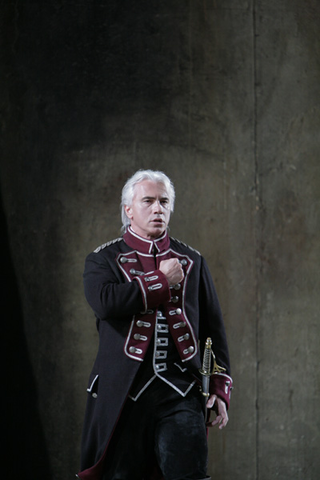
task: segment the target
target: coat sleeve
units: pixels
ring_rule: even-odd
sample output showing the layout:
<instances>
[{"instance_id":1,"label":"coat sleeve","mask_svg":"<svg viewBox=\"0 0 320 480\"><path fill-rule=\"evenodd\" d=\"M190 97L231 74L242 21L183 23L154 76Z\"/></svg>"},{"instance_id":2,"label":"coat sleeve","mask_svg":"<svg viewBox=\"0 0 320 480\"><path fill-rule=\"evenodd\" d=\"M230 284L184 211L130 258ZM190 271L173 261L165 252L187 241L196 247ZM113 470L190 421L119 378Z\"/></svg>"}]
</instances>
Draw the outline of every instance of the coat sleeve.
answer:
<instances>
[{"instance_id":1,"label":"coat sleeve","mask_svg":"<svg viewBox=\"0 0 320 480\"><path fill-rule=\"evenodd\" d=\"M84 276L83 274L85 295L89 304L98 318L102 320L113 319L131 320L132 316L144 311L148 308L154 307L165 301L170 297L170 291L168 283L164 275L159 270L158 275L161 280L162 288L156 291L147 286L148 277L144 278L135 278L130 282L124 280L121 273L119 272L115 261L99 253L92 253L87 256L85 263Z\"/></svg>"},{"instance_id":2,"label":"coat sleeve","mask_svg":"<svg viewBox=\"0 0 320 480\"><path fill-rule=\"evenodd\" d=\"M210 379L210 393L217 395L226 402L227 407L229 407L231 390L233 382L231 376L229 356L226 334L220 306L215 287L207 264L204 258L202 258L201 274L199 288L200 327L200 342L202 354L205 344L206 338L210 337L212 341L212 348L215 355L217 364L225 369L225 372L213 374Z\"/></svg>"}]
</instances>

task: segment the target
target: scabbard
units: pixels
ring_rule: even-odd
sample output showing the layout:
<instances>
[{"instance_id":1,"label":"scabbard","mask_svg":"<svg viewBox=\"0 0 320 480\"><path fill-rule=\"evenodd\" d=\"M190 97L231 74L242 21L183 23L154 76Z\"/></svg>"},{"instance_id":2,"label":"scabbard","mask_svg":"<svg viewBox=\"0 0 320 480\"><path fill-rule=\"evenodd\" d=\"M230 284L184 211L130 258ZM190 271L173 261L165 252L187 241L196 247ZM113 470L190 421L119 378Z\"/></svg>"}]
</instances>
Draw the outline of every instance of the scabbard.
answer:
<instances>
[{"instance_id":1,"label":"scabbard","mask_svg":"<svg viewBox=\"0 0 320 480\"><path fill-rule=\"evenodd\" d=\"M202 375L202 392L203 396L208 397L209 397L209 392L210 376L206 375Z\"/></svg>"}]
</instances>

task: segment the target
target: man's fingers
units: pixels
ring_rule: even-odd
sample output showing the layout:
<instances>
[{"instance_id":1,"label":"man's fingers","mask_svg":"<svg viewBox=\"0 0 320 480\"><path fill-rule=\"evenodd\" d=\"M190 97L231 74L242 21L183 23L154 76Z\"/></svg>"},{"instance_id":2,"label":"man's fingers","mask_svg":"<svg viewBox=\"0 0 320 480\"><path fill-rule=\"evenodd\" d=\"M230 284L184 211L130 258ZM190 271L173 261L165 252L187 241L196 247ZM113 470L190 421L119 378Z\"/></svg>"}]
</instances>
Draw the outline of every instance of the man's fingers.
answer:
<instances>
[{"instance_id":1,"label":"man's fingers","mask_svg":"<svg viewBox=\"0 0 320 480\"><path fill-rule=\"evenodd\" d=\"M160 262L160 264L159 268L166 277L170 285L174 285L182 281L184 277L184 272L182 267L180 263L177 258L171 258L173 259L164 260Z\"/></svg>"},{"instance_id":2,"label":"man's fingers","mask_svg":"<svg viewBox=\"0 0 320 480\"><path fill-rule=\"evenodd\" d=\"M215 425L219 425L219 429L223 428L227 425L228 421L228 416L225 403L215 395L211 395L207 403L207 407L210 408L216 403L216 405L215 409L217 413L216 417L213 421L209 421L205 424L209 427L214 427Z\"/></svg>"},{"instance_id":3,"label":"man's fingers","mask_svg":"<svg viewBox=\"0 0 320 480\"><path fill-rule=\"evenodd\" d=\"M220 415L218 415L215 420L207 422L206 425L208 427L214 427L215 425L219 425L219 429L221 430L222 429L227 425L228 421L228 417L224 418Z\"/></svg>"},{"instance_id":4,"label":"man's fingers","mask_svg":"<svg viewBox=\"0 0 320 480\"><path fill-rule=\"evenodd\" d=\"M226 417L222 417L219 427L219 429L222 429L227 425L228 421L228 415L224 416Z\"/></svg>"}]
</instances>

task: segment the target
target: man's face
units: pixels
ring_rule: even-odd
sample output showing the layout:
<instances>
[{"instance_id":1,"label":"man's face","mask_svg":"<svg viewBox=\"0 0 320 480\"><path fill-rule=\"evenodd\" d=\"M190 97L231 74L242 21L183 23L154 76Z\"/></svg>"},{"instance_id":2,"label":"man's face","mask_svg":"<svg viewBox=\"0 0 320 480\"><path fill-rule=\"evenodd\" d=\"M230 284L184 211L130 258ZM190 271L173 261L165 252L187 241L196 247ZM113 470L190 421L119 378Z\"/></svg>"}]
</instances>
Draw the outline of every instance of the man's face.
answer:
<instances>
[{"instance_id":1,"label":"man's face","mask_svg":"<svg viewBox=\"0 0 320 480\"><path fill-rule=\"evenodd\" d=\"M125 206L125 211L128 217L131 221L131 226L135 233L147 239L154 239L160 237L164 232L169 224L170 216L170 206L169 197L165 188L164 184L148 180L144 180L136 185L135 187L133 200L131 206Z\"/></svg>"}]
</instances>

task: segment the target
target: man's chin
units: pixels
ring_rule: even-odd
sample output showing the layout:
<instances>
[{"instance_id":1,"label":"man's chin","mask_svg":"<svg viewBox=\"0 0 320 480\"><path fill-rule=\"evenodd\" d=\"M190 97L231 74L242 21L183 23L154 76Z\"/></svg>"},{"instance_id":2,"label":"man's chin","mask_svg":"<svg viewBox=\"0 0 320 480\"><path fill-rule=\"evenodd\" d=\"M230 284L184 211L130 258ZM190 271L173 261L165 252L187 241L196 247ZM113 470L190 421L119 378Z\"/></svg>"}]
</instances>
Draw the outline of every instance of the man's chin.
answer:
<instances>
[{"instance_id":1,"label":"man's chin","mask_svg":"<svg viewBox=\"0 0 320 480\"><path fill-rule=\"evenodd\" d=\"M164 224L160 224L156 226L153 226L150 230L150 237L153 238L157 238L164 234L164 233L166 230L166 225Z\"/></svg>"}]
</instances>

